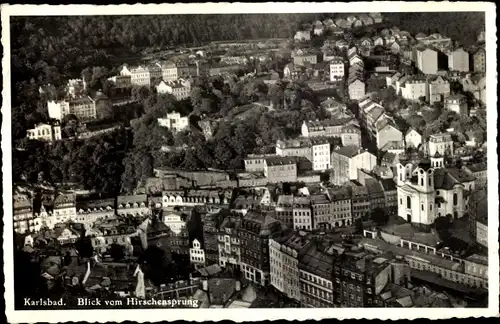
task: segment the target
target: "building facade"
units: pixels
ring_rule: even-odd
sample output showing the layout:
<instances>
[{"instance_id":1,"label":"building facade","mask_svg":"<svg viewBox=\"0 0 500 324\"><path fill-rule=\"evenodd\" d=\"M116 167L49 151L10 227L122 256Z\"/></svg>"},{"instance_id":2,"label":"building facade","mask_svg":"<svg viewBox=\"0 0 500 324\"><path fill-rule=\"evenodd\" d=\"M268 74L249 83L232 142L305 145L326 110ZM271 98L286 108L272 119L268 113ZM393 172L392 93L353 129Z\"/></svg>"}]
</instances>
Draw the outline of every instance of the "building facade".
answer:
<instances>
[{"instance_id":1,"label":"building facade","mask_svg":"<svg viewBox=\"0 0 500 324\"><path fill-rule=\"evenodd\" d=\"M164 118L158 118L158 122L160 126L165 127L173 131L179 132L189 127L189 119L186 115L186 117L181 117L180 113L174 112L172 113L168 113L166 117Z\"/></svg>"}]
</instances>

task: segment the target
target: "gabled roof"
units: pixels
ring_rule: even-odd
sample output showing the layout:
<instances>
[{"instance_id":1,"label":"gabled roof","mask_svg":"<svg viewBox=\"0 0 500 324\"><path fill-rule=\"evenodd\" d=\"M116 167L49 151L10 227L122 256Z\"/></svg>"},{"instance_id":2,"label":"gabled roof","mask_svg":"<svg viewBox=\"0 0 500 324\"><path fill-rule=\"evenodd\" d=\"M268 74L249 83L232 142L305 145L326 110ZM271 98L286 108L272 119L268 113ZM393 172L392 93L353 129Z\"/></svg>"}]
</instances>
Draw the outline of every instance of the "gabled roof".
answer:
<instances>
[{"instance_id":1,"label":"gabled roof","mask_svg":"<svg viewBox=\"0 0 500 324\"><path fill-rule=\"evenodd\" d=\"M334 150L335 153L351 158L359 154L360 153L360 149L358 147L354 146L345 146Z\"/></svg>"}]
</instances>

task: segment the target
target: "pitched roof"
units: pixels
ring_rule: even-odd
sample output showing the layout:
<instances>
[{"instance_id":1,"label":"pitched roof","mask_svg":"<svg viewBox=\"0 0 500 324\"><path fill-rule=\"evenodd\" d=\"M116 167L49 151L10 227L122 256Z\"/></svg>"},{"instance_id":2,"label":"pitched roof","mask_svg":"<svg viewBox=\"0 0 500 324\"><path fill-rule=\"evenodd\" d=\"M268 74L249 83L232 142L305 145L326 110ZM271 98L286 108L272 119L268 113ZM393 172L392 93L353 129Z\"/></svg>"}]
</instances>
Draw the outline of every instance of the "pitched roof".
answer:
<instances>
[{"instance_id":1,"label":"pitched roof","mask_svg":"<svg viewBox=\"0 0 500 324\"><path fill-rule=\"evenodd\" d=\"M334 150L335 153L351 158L359 154L360 153L360 149L358 147L354 146L345 146Z\"/></svg>"}]
</instances>

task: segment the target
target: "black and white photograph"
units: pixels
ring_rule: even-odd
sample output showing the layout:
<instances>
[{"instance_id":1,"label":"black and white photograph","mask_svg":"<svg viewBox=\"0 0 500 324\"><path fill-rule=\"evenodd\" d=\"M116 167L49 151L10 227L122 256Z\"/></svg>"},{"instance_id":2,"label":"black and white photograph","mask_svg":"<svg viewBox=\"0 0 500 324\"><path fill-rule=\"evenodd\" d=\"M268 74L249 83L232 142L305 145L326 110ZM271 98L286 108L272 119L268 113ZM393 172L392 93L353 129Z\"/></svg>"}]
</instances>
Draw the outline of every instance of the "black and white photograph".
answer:
<instances>
[{"instance_id":1,"label":"black and white photograph","mask_svg":"<svg viewBox=\"0 0 500 324\"><path fill-rule=\"evenodd\" d=\"M496 48L495 5L484 3L448 3L426 8L426 3L391 8L391 3L271 4L247 10L248 4L199 4L142 6L8 6L2 7L4 85L2 111L4 254L8 319L59 321L58 312L73 320L103 321L92 310L106 310L110 320L154 321L147 316L196 318L201 311L211 319L252 320L256 318L381 318L478 316L498 315L499 276L498 245L498 180L496 144ZM149 310L141 313L122 313L127 309ZM312 312L294 309L318 308Z\"/></svg>"}]
</instances>

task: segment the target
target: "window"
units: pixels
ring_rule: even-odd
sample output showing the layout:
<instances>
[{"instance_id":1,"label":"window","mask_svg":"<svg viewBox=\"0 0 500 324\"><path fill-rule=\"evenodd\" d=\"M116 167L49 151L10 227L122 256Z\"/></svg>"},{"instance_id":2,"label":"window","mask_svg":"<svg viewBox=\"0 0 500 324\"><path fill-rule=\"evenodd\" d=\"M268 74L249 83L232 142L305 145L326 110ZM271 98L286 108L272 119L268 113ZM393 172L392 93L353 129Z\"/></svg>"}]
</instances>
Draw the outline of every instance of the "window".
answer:
<instances>
[{"instance_id":1,"label":"window","mask_svg":"<svg viewBox=\"0 0 500 324\"><path fill-rule=\"evenodd\" d=\"M458 203L458 197L457 193L454 193L453 196L453 204L455 207Z\"/></svg>"},{"instance_id":2,"label":"window","mask_svg":"<svg viewBox=\"0 0 500 324\"><path fill-rule=\"evenodd\" d=\"M407 209L411 209L411 197L407 196L407 201L406 206L407 204Z\"/></svg>"},{"instance_id":3,"label":"window","mask_svg":"<svg viewBox=\"0 0 500 324\"><path fill-rule=\"evenodd\" d=\"M421 210L424 211L424 205L422 204L421 206Z\"/></svg>"}]
</instances>

